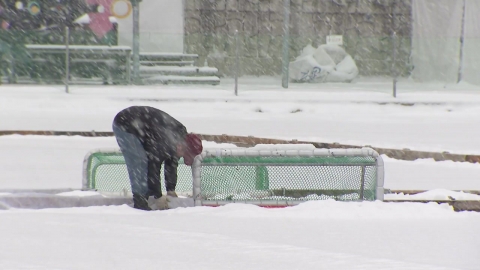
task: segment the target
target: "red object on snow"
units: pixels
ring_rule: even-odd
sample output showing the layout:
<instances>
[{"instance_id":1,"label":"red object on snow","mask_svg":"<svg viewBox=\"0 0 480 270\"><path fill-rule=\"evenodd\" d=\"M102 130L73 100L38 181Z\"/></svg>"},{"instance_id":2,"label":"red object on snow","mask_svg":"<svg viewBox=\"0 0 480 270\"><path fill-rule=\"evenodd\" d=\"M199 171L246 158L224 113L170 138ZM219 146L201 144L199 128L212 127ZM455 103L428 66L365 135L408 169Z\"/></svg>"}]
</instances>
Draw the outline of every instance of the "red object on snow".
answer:
<instances>
[{"instance_id":1,"label":"red object on snow","mask_svg":"<svg viewBox=\"0 0 480 270\"><path fill-rule=\"evenodd\" d=\"M88 13L90 19L89 28L94 32L97 37L101 38L105 36L113 27L113 25L110 20L111 13L110 9L112 4L114 0L87 0L87 5L98 5L102 12L94 12Z\"/></svg>"}]
</instances>

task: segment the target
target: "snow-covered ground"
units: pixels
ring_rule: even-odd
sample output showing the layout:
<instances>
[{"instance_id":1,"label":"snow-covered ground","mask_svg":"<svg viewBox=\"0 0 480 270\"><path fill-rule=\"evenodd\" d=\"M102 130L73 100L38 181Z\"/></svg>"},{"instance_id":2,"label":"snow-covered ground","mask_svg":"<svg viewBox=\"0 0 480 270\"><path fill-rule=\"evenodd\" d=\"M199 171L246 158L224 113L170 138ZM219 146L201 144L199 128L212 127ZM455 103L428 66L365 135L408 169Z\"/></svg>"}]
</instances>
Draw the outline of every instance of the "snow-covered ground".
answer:
<instances>
[{"instance_id":1,"label":"snow-covered ground","mask_svg":"<svg viewBox=\"0 0 480 270\"><path fill-rule=\"evenodd\" d=\"M408 148L413 150L442 151L464 154L480 154L480 119L479 115L480 99L480 87L468 86L441 86L417 85L409 83L399 84L398 98L391 97L391 82L366 81L353 84L292 84L288 91L281 89L279 80L268 83L256 83L241 85L239 97L233 96L233 85L227 82L217 87L207 86L151 86L141 87L123 86L97 87L71 86L71 94L65 95L63 87L41 86L1 86L0 91L0 130L22 129L49 130L84 130L110 131L112 119L118 111L132 104L150 105L165 110L184 123L190 131L209 134L253 135L260 137L330 142L391 148ZM416 92L415 87L423 90Z\"/></svg>"},{"instance_id":2,"label":"snow-covered ground","mask_svg":"<svg viewBox=\"0 0 480 270\"><path fill-rule=\"evenodd\" d=\"M121 206L32 210L16 209L0 211L0 269L315 269L480 269L480 213L455 212L447 205L412 203L352 202L318 201L284 209L265 209L249 205L231 205L214 208L205 207L181 208L158 212L144 212ZM397 99L391 97L390 83L383 81L361 81L353 84L293 85L287 91L279 87L280 81L254 80L240 84L240 97L233 96L233 85L228 81L217 87L207 86L98 87L71 86L72 93L67 95L60 86L0 86L0 130L34 130L109 131L114 114L128 105L145 104L163 109L186 124L189 131L210 134L224 134L331 142L467 154L480 154L480 88L462 84L457 86L423 85L401 82ZM114 138L101 138L26 136L0 136L0 189L34 189L81 188L82 158L90 149L117 147ZM386 167L385 187L392 189L429 189L431 193L412 196L389 195L393 198L477 199L472 195L450 191L462 189L480 189L480 164L419 160L411 162L391 159L384 156ZM212 143L206 142L207 147L217 147Z\"/></svg>"},{"instance_id":3,"label":"snow-covered ground","mask_svg":"<svg viewBox=\"0 0 480 270\"><path fill-rule=\"evenodd\" d=\"M0 172L0 190L4 189L81 189L82 182L83 159L90 150L101 148L119 148L114 137L95 138L89 138L77 136L30 136L12 135L10 136L0 136ZM480 164L446 161L439 162L429 159L424 159L413 161L406 161L393 159L382 155L385 163L385 188L395 190L423 190L438 189L461 190L480 190ZM213 143L204 142L205 147L236 147L232 145L217 145Z\"/></svg>"},{"instance_id":4,"label":"snow-covered ground","mask_svg":"<svg viewBox=\"0 0 480 270\"><path fill-rule=\"evenodd\" d=\"M246 205L232 205L215 208L202 207L192 208L183 208L157 212L140 212L125 206L98 207L67 209L19 210L0 211L0 236L3 243L0 247L0 269L6 269L221 269L340 269L344 270L361 269L410 269L434 270L455 269L478 269L480 236L477 232L480 225L480 215L476 213L456 213L446 207L432 204L389 204L377 202L355 203L344 203L325 201L308 203L287 209L267 209Z\"/></svg>"}]
</instances>

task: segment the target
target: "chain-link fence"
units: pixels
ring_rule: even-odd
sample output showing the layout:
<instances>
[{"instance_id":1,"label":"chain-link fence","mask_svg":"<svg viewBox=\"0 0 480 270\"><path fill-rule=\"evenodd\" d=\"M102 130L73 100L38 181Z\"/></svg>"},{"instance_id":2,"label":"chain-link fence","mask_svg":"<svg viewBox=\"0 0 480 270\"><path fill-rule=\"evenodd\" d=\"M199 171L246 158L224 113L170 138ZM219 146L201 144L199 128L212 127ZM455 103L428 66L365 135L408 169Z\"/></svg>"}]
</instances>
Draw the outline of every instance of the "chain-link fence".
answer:
<instances>
[{"instance_id":1,"label":"chain-link fence","mask_svg":"<svg viewBox=\"0 0 480 270\"><path fill-rule=\"evenodd\" d=\"M1 69L5 80L12 82L29 82L58 83L66 80L66 65L72 66L68 80L75 82L112 84L125 83L153 84L174 82L218 84L222 80L229 82L232 77L239 77L240 85L252 77L268 76L276 79L271 83L279 86L282 75L289 83L310 83L319 84L333 82L348 84L372 79L381 82L406 79L424 83L434 82L455 83L461 81L479 84L480 59L477 51L480 29L476 14L480 11L480 4L474 0L216 0L189 0L179 1L155 0L132 1L128 0L102 2L78 0L60 4L62 8L52 12L47 1L38 1L39 8L31 5L21 7L0 1L0 20L2 24L0 38ZM139 50L139 57L131 56L129 64L121 54L93 54L87 49L66 57L64 46L55 53L45 49L52 45L66 46L67 41L72 46L102 46L106 53L119 46L128 46L134 55ZM32 44L45 46L44 50L34 50L27 46ZM135 6L139 3L139 17L134 17ZM136 25L140 25L137 36L133 34ZM70 29L67 39L65 27ZM128 77L127 69L134 74Z\"/></svg>"}]
</instances>

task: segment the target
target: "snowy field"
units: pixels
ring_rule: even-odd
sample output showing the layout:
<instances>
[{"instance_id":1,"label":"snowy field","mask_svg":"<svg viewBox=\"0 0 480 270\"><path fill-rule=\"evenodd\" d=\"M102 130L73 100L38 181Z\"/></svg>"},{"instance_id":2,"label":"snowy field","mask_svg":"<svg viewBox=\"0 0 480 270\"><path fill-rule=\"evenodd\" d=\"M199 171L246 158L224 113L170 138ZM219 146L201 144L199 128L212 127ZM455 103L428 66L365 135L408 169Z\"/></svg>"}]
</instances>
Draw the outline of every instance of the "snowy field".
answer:
<instances>
[{"instance_id":1,"label":"snowy field","mask_svg":"<svg viewBox=\"0 0 480 270\"><path fill-rule=\"evenodd\" d=\"M254 80L251 84L240 85L240 96L233 96L233 85L227 82L217 87L207 86L156 86L148 87L114 86L71 87L71 94L65 95L63 87L5 86L0 87L0 130L30 130L111 131L111 121L119 110L134 104L150 105L165 110L185 124L190 131L207 134L253 135L259 137L341 143L357 145L370 145L387 148L408 148L412 150L441 151L464 154L480 154L480 120L479 116L480 98L480 87L465 85L460 86L426 85L408 83L400 84L398 98L392 98L391 82L366 81L353 84L292 84L288 92L281 89L279 80L273 81Z\"/></svg>"},{"instance_id":2,"label":"snowy field","mask_svg":"<svg viewBox=\"0 0 480 270\"><path fill-rule=\"evenodd\" d=\"M231 205L215 208L204 207L180 208L159 212L144 212L121 206L32 210L16 209L0 211L0 269L308 269L480 269L480 213L455 212L447 205L413 203L386 203L378 202L346 203L331 201L318 201L284 209L267 209L245 205ZM418 85L407 82L400 83L398 99L393 99L389 82L365 81L352 84L294 85L286 91L270 82L252 80L240 86L240 97L234 97L232 84L227 81L218 87L205 86L105 87L71 86L72 93L67 95L60 86L0 86L0 130L111 131L111 121L118 111L128 106L142 104L163 109L184 123L190 131L207 134L247 135L285 139L293 139L429 151L445 151L462 154L480 154L480 88L463 84L455 86L433 85ZM115 138L54 137L13 135L0 137L0 189L80 189L83 157L90 149L116 147ZM478 199L452 190L469 189L480 190L480 164L428 160L404 161L384 157L386 169L385 187L392 189L430 189L429 198ZM204 142L209 147L219 147L213 143Z\"/></svg>"},{"instance_id":3,"label":"snowy field","mask_svg":"<svg viewBox=\"0 0 480 270\"><path fill-rule=\"evenodd\" d=\"M367 269L420 269L424 270L457 269L478 269L480 237L478 230L480 223L480 214L466 212L456 213L444 206L419 204L349 203L325 201L308 203L287 209L266 209L245 205L232 205L216 208L201 207L176 209L159 212L140 212L125 206L66 209L26 210L10 210L0 212L0 236L3 243L0 247L0 269L221 269L340 269L344 270Z\"/></svg>"}]
</instances>

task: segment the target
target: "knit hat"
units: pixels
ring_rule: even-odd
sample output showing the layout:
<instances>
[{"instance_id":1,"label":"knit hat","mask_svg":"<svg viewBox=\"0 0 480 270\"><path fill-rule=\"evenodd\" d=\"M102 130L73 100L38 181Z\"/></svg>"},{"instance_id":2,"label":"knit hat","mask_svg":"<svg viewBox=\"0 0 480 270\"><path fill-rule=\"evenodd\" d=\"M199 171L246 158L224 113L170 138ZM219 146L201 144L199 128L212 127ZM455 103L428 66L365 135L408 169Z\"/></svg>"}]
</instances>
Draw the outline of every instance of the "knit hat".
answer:
<instances>
[{"instance_id":1,"label":"knit hat","mask_svg":"<svg viewBox=\"0 0 480 270\"><path fill-rule=\"evenodd\" d=\"M189 166L193 165L194 158L198 155L202 153L203 149L201 138L196 134L190 133L188 133L185 139L186 147L183 158L184 158L184 163Z\"/></svg>"}]
</instances>

